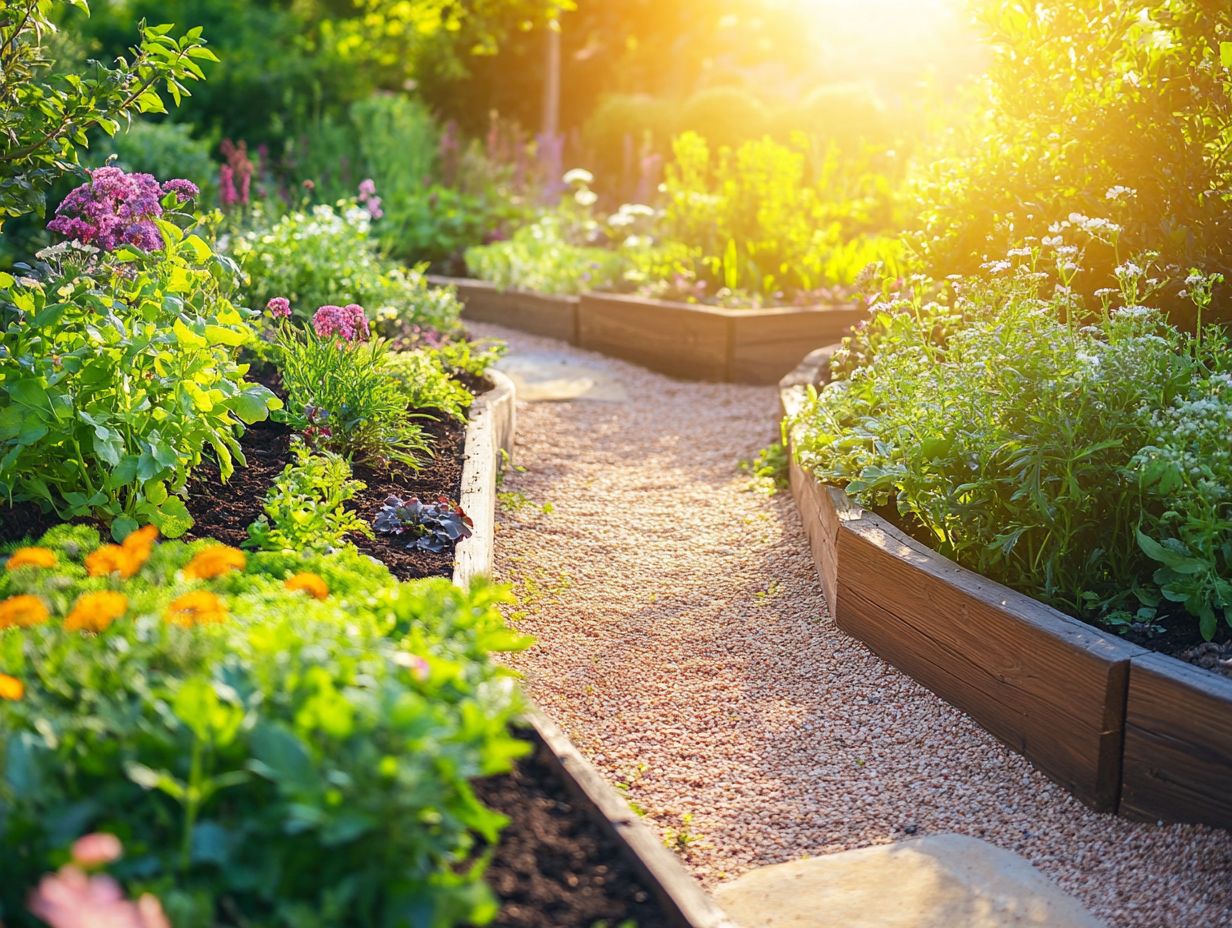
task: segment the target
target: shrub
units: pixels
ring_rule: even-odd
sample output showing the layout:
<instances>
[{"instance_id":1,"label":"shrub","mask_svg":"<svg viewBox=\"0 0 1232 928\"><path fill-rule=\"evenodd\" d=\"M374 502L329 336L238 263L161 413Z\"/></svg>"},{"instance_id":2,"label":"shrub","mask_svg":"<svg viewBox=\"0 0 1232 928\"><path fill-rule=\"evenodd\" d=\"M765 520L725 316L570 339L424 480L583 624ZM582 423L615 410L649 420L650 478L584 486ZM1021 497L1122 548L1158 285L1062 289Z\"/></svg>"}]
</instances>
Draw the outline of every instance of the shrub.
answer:
<instances>
[{"instance_id":1,"label":"shrub","mask_svg":"<svg viewBox=\"0 0 1232 928\"><path fill-rule=\"evenodd\" d=\"M528 640L506 629L498 607L505 594L480 582L464 592L443 579L396 584L383 567L349 549L327 557L263 552L248 557L210 542L144 544L133 576L90 576L98 536L85 526L55 529L39 542L59 558L54 568L25 567L0 572L0 606L28 596L41 606L41 623L0 629L0 666L22 686L20 696L1 700L0 843L14 850L0 870L0 910L9 926L34 928L25 908L27 893L83 833L100 832L121 836L130 853L109 868L131 893L155 892L175 926L228 924L237 918L263 925L452 925L484 923L497 907L483 881L478 841L494 842L504 820L478 803L468 780L505 771L525 747L507 732L521 704L507 672L489 660L494 651L524 648ZM74 630L66 617L76 613L97 620L91 633Z\"/></svg>"},{"instance_id":2,"label":"shrub","mask_svg":"<svg viewBox=\"0 0 1232 928\"><path fill-rule=\"evenodd\" d=\"M408 405L416 410L437 410L461 422L466 422L466 413L475 398L471 392L451 376L448 356L435 349L422 349L415 351L389 353L385 358L385 369L388 375L398 382Z\"/></svg>"},{"instance_id":3,"label":"shrub","mask_svg":"<svg viewBox=\"0 0 1232 928\"><path fill-rule=\"evenodd\" d=\"M720 86L699 91L687 99L681 108L676 131L697 133L715 148L734 147L763 136L770 128L770 112L763 102L750 92L734 86Z\"/></svg>"},{"instance_id":4,"label":"shrub","mask_svg":"<svg viewBox=\"0 0 1232 928\"><path fill-rule=\"evenodd\" d=\"M614 286L622 279L625 263L620 255L607 248L569 243L562 233L561 224L556 217L549 215L515 232L507 241L466 249L467 271L479 279L488 280L505 289L523 289L552 295L576 295L586 290L603 289Z\"/></svg>"},{"instance_id":5,"label":"shrub","mask_svg":"<svg viewBox=\"0 0 1232 928\"><path fill-rule=\"evenodd\" d=\"M329 452L311 452L303 442L295 441L292 446L295 458L275 480L264 501L263 514L248 527L250 546L260 549L278 551L324 551L339 547L347 534L354 532L372 538L371 527L354 513L346 509L345 504L365 488L365 484L351 478L351 469L344 458Z\"/></svg>"},{"instance_id":6,"label":"shrub","mask_svg":"<svg viewBox=\"0 0 1232 928\"><path fill-rule=\"evenodd\" d=\"M245 382L238 350L253 339L247 312L229 302L235 266L217 255L191 229L183 230L161 213L180 199L174 190L158 203L156 184L107 173L95 191L86 184L59 218L72 233L115 251L67 242L45 252L39 268L20 278L0 273L0 318L5 330L0 356L0 491L9 499L34 501L67 518L90 515L109 523L120 538L141 522L152 522L170 537L186 531L192 521L179 494L208 450L216 457L224 480L232 473L234 460L243 461L239 440L244 424L259 421L281 404L266 388ZM137 223L117 223L118 210L127 208L146 218ZM120 242L132 238L149 250Z\"/></svg>"},{"instance_id":7,"label":"shrub","mask_svg":"<svg viewBox=\"0 0 1232 928\"><path fill-rule=\"evenodd\" d=\"M297 308L315 307L337 300L364 305L377 321L428 326L447 332L456 328L460 307L456 300L430 288L421 272L407 270L382 257L371 234L371 214L354 201L342 201L336 206L319 205L308 211L295 211L270 222L258 219L253 229L235 236L229 247L250 279L245 293L252 305L264 305L271 297L288 297Z\"/></svg>"},{"instance_id":8,"label":"shrub","mask_svg":"<svg viewBox=\"0 0 1232 928\"><path fill-rule=\"evenodd\" d=\"M1165 265L1229 268L1232 258L1229 235L1232 171L1226 153L1232 138L1232 72L1220 65L1218 39L1232 34L1232 7L1203 0L1047 0L1029 7L993 2L981 3L981 20L995 54L972 120L943 138L925 159L911 188L921 217L918 241L928 270L937 276L972 271L986 256L1003 254L1011 237L1044 236L1050 219L1073 211L1092 216L1105 215L1107 191L1120 186L1138 191L1122 217L1122 254L1157 249ZM1118 263L1108 248L1088 253L1088 260L1106 274Z\"/></svg>"},{"instance_id":9,"label":"shrub","mask_svg":"<svg viewBox=\"0 0 1232 928\"><path fill-rule=\"evenodd\" d=\"M1077 275L1077 248L1056 237L1047 245L1019 249L1016 261L995 262L985 275L955 283L956 296L939 306L926 305L918 294L877 306L878 328L864 363L814 396L797 421L800 460L823 480L843 485L867 508L889 507L940 552L981 573L1078 615L1118 622L1154 622L1174 602L1200 621L1203 634L1213 634L1215 614L1228 614L1227 553L1232 543L1224 492L1232 471L1212 443L1216 419L1229 415L1223 380L1232 362L1226 339L1209 329L1202 339L1184 334L1142 304L1159 285L1144 260L1118 267L1118 289L1103 291L1101 306L1092 310L1071 288L1054 288L1042 266L1055 262L1059 275ZM1190 285L1201 300L1210 283L1198 275ZM966 321L957 327L947 321L956 311Z\"/></svg>"}]
</instances>

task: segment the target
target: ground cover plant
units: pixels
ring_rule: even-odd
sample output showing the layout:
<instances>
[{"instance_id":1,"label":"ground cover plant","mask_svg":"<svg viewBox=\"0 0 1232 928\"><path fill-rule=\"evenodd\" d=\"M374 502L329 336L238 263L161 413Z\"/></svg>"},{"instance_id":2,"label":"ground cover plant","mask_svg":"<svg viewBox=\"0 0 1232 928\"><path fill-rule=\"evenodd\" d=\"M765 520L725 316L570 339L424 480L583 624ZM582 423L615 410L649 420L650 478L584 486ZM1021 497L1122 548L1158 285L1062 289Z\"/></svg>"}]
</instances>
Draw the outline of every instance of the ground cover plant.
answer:
<instances>
[{"instance_id":1,"label":"ground cover plant","mask_svg":"<svg viewBox=\"0 0 1232 928\"><path fill-rule=\"evenodd\" d=\"M1232 627L1228 555L1232 550L1227 454L1209 445L1214 424L1232 421L1227 384L1232 361L1227 334L1215 326L1184 332L1148 303L1165 284L1145 256L1117 266L1115 283L1092 305L1071 288L1053 284L1054 273L1071 280L1080 272L1083 226L1063 230L988 267L985 275L947 282L931 302L923 290L874 306L875 329L852 341L861 353L854 366L840 358L834 382L814 394L795 422L800 460L823 480L841 485L863 506L891 511L929 544L968 567L1077 615L1120 625L1186 624L1207 639ZM1183 283L1199 314L1208 309L1218 278L1192 272Z\"/></svg>"},{"instance_id":2,"label":"ground cover plant","mask_svg":"<svg viewBox=\"0 0 1232 928\"><path fill-rule=\"evenodd\" d=\"M480 583L466 592L445 581L396 584L384 568L350 550L325 557L294 552L249 554L211 542L157 544L145 529L121 545L103 545L88 527L64 527L9 555L0 578L0 646L7 685L0 707L3 728L0 839L13 853L0 874L0 905L8 925L36 925L26 910L26 894L80 836L97 831L122 837L127 853L111 868L133 894L152 892L176 926L228 924L454 924L488 917L495 906L475 863L476 837L494 841L503 820L478 804L467 780L507 769L524 748L506 729L520 704L507 672L488 661L492 651L525 647L526 639L506 629L497 607L503 594Z\"/></svg>"}]
</instances>

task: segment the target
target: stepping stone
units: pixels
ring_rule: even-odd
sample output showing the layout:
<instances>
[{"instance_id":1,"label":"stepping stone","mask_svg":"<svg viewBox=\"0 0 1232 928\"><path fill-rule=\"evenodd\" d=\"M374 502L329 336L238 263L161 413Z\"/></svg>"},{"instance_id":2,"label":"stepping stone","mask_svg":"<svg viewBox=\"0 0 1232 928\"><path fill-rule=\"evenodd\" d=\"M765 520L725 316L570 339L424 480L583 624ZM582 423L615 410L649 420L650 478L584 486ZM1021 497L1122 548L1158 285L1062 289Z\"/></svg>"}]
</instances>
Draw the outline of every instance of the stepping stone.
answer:
<instances>
[{"instance_id":1,"label":"stepping stone","mask_svg":"<svg viewBox=\"0 0 1232 928\"><path fill-rule=\"evenodd\" d=\"M616 403L627 401L628 396L623 386L608 371L584 365L552 352L520 352L503 357L495 366L514 381L519 400L534 402L577 400Z\"/></svg>"},{"instance_id":2,"label":"stepping stone","mask_svg":"<svg viewBox=\"0 0 1232 928\"><path fill-rule=\"evenodd\" d=\"M721 907L743 928L1000 928L1107 928L1020 856L981 840L954 834L941 834L884 846L866 848L759 868L718 887L714 894Z\"/></svg>"}]
</instances>

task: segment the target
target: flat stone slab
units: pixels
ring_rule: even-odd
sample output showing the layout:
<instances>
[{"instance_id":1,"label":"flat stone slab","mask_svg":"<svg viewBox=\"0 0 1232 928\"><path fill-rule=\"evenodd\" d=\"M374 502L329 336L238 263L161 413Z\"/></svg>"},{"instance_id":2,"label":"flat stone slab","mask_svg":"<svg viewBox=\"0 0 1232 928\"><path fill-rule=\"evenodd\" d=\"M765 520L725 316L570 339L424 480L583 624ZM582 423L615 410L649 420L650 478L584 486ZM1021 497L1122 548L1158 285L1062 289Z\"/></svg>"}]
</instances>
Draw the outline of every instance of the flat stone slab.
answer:
<instances>
[{"instance_id":1,"label":"flat stone slab","mask_svg":"<svg viewBox=\"0 0 1232 928\"><path fill-rule=\"evenodd\" d=\"M1062 891L1024 858L981 840L954 834L941 834L883 846L866 848L759 868L718 887L714 895L721 906L742 928L997 928L1107 928L1070 896Z\"/></svg>"},{"instance_id":2,"label":"flat stone slab","mask_svg":"<svg viewBox=\"0 0 1232 928\"><path fill-rule=\"evenodd\" d=\"M561 354L550 352L521 352L503 357L495 366L515 382L519 401L540 402L577 400L616 403L627 401L628 395L621 383L605 370L580 364Z\"/></svg>"}]
</instances>

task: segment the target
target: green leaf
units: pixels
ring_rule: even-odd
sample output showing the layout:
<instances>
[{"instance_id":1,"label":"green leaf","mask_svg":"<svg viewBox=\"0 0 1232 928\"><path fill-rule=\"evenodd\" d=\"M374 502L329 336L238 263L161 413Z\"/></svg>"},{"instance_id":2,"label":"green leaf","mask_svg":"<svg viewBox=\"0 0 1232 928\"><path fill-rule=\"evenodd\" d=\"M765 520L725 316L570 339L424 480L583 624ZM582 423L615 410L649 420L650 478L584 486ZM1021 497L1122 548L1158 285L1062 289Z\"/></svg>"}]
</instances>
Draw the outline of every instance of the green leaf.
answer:
<instances>
[{"instance_id":1,"label":"green leaf","mask_svg":"<svg viewBox=\"0 0 1232 928\"><path fill-rule=\"evenodd\" d=\"M200 348L208 347L208 342L203 336L198 334L191 329L179 318L173 324L173 332L178 343L181 347Z\"/></svg>"},{"instance_id":2,"label":"green leaf","mask_svg":"<svg viewBox=\"0 0 1232 928\"><path fill-rule=\"evenodd\" d=\"M152 514L151 521L159 530L162 535L171 539L178 538L190 529L194 522L183 500L176 496L169 496L163 503L159 504L156 511Z\"/></svg>"},{"instance_id":3,"label":"green leaf","mask_svg":"<svg viewBox=\"0 0 1232 928\"><path fill-rule=\"evenodd\" d=\"M254 760L249 765L253 771L278 785L281 791L293 793L314 792L319 786L311 753L295 733L284 726L270 722L263 722L256 727L250 737Z\"/></svg>"},{"instance_id":4,"label":"green leaf","mask_svg":"<svg viewBox=\"0 0 1232 928\"><path fill-rule=\"evenodd\" d=\"M1232 68L1232 42L1220 42L1220 56L1221 62L1224 67Z\"/></svg>"}]
</instances>

